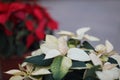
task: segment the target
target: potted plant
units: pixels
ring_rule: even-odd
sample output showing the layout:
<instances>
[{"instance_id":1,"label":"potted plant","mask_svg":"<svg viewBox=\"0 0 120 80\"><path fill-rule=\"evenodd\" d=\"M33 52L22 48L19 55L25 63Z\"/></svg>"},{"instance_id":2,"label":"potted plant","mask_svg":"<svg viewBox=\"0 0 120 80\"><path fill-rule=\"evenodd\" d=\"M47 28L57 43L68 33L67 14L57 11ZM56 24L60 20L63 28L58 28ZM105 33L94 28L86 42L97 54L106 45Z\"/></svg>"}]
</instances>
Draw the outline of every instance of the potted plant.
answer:
<instances>
[{"instance_id":1,"label":"potted plant","mask_svg":"<svg viewBox=\"0 0 120 80\"><path fill-rule=\"evenodd\" d=\"M0 62L2 66L2 63L5 63L6 66L5 60L10 61L10 59L14 59L12 58L18 59L18 56L22 57L28 53L39 48L39 42L45 38L45 34L52 34L54 33L52 32L58 28L57 25L58 25L56 21L54 20L53 19L46 10L45 8L40 5L36 4L34 0L34 3L25 1L20 1L12 0L15 2L4 2L0 1L0 38L1 36L0 43ZM9 62L8 63L9 65Z\"/></svg>"},{"instance_id":2,"label":"potted plant","mask_svg":"<svg viewBox=\"0 0 120 80\"><path fill-rule=\"evenodd\" d=\"M46 35L46 38L43 44L40 45L40 49L37 50L32 52L31 56L27 56L23 63L24 64L19 65L19 69L13 69L6 72L8 74L14 75L9 79L12 80L119 80L120 78L120 55L113 50L113 45L107 40L106 39L105 44L100 44L95 47L94 47L87 41L98 41L99 39L95 37L85 34L90 28L81 28L76 31L76 34L73 33L68 31L61 31L57 33L61 36L58 38L57 38L54 36L50 35Z\"/></svg>"}]
</instances>

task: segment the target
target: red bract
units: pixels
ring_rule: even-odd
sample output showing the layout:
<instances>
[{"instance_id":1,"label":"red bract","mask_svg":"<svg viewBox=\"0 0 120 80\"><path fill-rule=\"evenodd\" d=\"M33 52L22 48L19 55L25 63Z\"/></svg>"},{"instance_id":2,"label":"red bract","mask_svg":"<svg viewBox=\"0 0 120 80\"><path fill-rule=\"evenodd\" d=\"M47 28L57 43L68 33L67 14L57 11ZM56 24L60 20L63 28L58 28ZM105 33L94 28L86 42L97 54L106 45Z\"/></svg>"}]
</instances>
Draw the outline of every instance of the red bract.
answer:
<instances>
[{"instance_id":1,"label":"red bract","mask_svg":"<svg viewBox=\"0 0 120 80\"><path fill-rule=\"evenodd\" d=\"M25 16L25 12L21 11L19 11L15 13L15 15L18 19L23 20L24 20L26 15Z\"/></svg>"},{"instance_id":2,"label":"red bract","mask_svg":"<svg viewBox=\"0 0 120 80\"><path fill-rule=\"evenodd\" d=\"M31 34L27 36L27 37L26 43L27 41L26 46L28 48L34 43L35 39L35 38L33 34Z\"/></svg>"},{"instance_id":3,"label":"red bract","mask_svg":"<svg viewBox=\"0 0 120 80\"><path fill-rule=\"evenodd\" d=\"M45 35L47 31L45 30L50 30L52 31L58 28L58 25L56 21L52 19L52 18L45 8L41 6L40 5L27 3L21 2L15 1L17 2L6 3L2 3L1 1L0 6L0 30L2 30L6 36L7 37L11 37L7 39L9 40L10 39L14 40L10 44L16 43L15 44L15 49L17 45L18 48L21 43L28 49L32 46L37 42L37 43L45 38ZM11 42L10 40L9 42Z\"/></svg>"},{"instance_id":4,"label":"red bract","mask_svg":"<svg viewBox=\"0 0 120 80\"><path fill-rule=\"evenodd\" d=\"M37 8L34 8L33 12L36 18L38 18L38 20L42 20L44 17L44 15L40 9L36 7Z\"/></svg>"},{"instance_id":5,"label":"red bract","mask_svg":"<svg viewBox=\"0 0 120 80\"><path fill-rule=\"evenodd\" d=\"M25 23L27 28L30 32L33 32L35 28L34 27L33 21L29 20L28 19Z\"/></svg>"},{"instance_id":6,"label":"red bract","mask_svg":"<svg viewBox=\"0 0 120 80\"><path fill-rule=\"evenodd\" d=\"M45 30L44 32L45 28L45 25L46 21L44 20L42 21L41 21L35 31L35 33L37 37L39 40L43 40L45 36Z\"/></svg>"},{"instance_id":7,"label":"red bract","mask_svg":"<svg viewBox=\"0 0 120 80\"><path fill-rule=\"evenodd\" d=\"M20 10L24 10L26 6L26 5L22 3L14 2L15 3L10 3L9 6L9 11L10 13L15 12Z\"/></svg>"},{"instance_id":8,"label":"red bract","mask_svg":"<svg viewBox=\"0 0 120 80\"><path fill-rule=\"evenodd\" d=\"M58 27L58 23L56 21L52 20L51 20L49 21L48 22L48 27L53 30L54 30L58 29L57 25Z\"/></svg>"},{"instance_id":9,"label":"red bract","mask_svg":"<svg viewBox=\"0 0 120 80\"><path fill-rule=\"evenodd\" d=\"M4 4L0 2L0 12L4 12L3 13L7 11L8 11L9 5L8 4Z\"/></svg>"},{"instance_id":10,"label":"red bract","mask_svg":"<svg viewBox=\"0 0 120 80\"><path fill-rule=\"evenodd\" d=\"M0 24L4 25L8 19L8 15L6 13L4 14L0 14Z\"/></svg>"}]
</instances>

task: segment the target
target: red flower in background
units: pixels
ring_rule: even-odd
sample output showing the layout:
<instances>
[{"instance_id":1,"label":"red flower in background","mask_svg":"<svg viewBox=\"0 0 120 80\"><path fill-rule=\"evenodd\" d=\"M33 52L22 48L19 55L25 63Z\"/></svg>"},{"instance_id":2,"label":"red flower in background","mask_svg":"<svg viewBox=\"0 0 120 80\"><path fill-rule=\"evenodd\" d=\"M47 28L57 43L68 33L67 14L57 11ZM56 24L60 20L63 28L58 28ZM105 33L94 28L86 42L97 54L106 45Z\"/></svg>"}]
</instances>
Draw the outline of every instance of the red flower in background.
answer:
<instances>
[{"instance_id":1,"label":"red flower in background","mask_svg":"<svg viewBox=\"0 0 120 80\"><path fill-rule=\"evenodd\" d=\"M16 39L12 42L17 44L15 44L15 46L19 43L24 43L24 44L28 50L35 42L38 42L44 39L45 38L46 30L50 30L52 31L57 29L58 27L58 23L54 20L52 18L46 10L46 9L39 5L35 4L26 3L22 2L19 2L15 1L17 2L6 3L0 2L0 30L4 32L4 34L8 37L12 37L12 39ZM19 1L21 0L17 0ZM15 41L17 42L14 42Z\"/></svg>"}]
</instances>

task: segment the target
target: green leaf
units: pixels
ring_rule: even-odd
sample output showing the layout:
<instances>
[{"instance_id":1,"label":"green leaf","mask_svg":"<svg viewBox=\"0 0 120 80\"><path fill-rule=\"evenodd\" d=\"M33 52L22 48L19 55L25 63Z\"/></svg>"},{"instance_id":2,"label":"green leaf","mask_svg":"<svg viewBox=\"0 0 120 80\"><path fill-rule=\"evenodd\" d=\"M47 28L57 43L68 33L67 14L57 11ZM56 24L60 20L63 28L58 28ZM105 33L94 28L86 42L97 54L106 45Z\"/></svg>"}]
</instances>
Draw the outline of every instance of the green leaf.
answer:
<instances>
[{"instance_id":1,"label":"green leaf","mask_svg":"<svg viewBox=\"0 0 120 80\"><path fill-rule=\"evenodd\" d=\"M80 70L73 70L68 73L62 80L83 80L83 75L85 71L84 69Z\"/></svg>"},{"instance_id":2,"label":"green leaf","mask_svg":"<svg viewBox=\"0 0 120 80\"><path fill-rule=\"evenodd\" d=\"M39 66L48 66L52 63L53 59L44 59L45 55L46 54L42 54L42 55L35 56L30 58L25 59L24 62L28 62Z\"/></svg>"},{"instance_id":3,"label":"green leaf","mask_svg":"<svg viewBox=\"0 0 120 80\"><path fill-rule=\"evenodd\" d=\"M80 44L80 40L74 39L69 39L67 42L68 46L71 47L76 47Z\"/></svg>"},{"instance_id":4,"label":"green leaf","mask_svg":"<svg viewBox=\"0 0 120 80\"><path fill-rule=\"evenodd\" d=\"M110 62L112 64L118 64L118 62L113 58L109 57L108 62ZM118 65L117 66L119 69L120 67L119 65Z\"/></svg>"},{"instance_id":5,"label":"green leaf","mask_svg":"<svg viewBox=\"0 0 120 80\"><path fill-rule=\"evenodd\" d=\"M88 77L83 80L99 80L99 79L92 77Z\"/></svg>"},{"instance_id":6,"label":"green leaf","mask_svg":"<svg viewBox=\"0 0 120 80\"><path fill-rule=\"evenodd\" d=\"M21 56L25 53L26 49L25 43L24 45L22 42L16 41L16 51L17 55Z\"/></svg>"},{"instance_id":7,"label":"green leaf","mask_svg":"<svg viewBox=\"0 0 120 80\"><path fill-rule=\"evenodd\" d=\"M85 63L81 61L77 61L73 60L72 63L72 67L70 68L82 67L86 67L86 64Z\"/></svg>"},{"instance_id":8,"label":"green leaf","mask_svg":"<svg viewBox=\"0 0 120 80\"><path fill-rule=\"evenodd\" d=\"M112 63L113 64L118 64L118 62L114 59L110 57L109 56L108 62Z\"/></svg>"},{"instance_id":9,"label":"green leaf","mask_svg":"<svg viewBox=\"0 0 120 80\"><path fill-rule=\"evenodd\" d=\"M82 47L87 49L91 49L95 51L94 47L88 42L86 41L85 40L82 44L84 45Z\"/></svg>"},{"instance_id":10,"label":"green leaf","mask_svg":"<svg viewBox=\"0 0 120 80\"><path fill-rule=\"evenodd\" d=\"M95 66L90 69L88 69L84 75L84 80L98 80L96 76L96 73L94 72L99 71L101 70L99 65L97 66Z\"/></svg>"},{"instance_id":11,"label":"green leaf","mask_svg":"<svg viewBox=\"0 0 120 80\"><path fill-rule=\"evenodd\" d=\"M49 75L45 75L43 78L45 79L43 80L54 80L53 76L50 74Z\"/></svg>"},{"instance_id":12,"label":"green leaf","mask_svg":"<svg viewBox=\"0 0 120 80\"><path fill-rule=\"evenodd\" d=\"M70 58L63 56L60 56L56 57L53 61L53 62L51 66L51 70L53 74L54 79L56 80L60 80L67 74L69 70L72 65L72 62Z\"/></svg>"}]
</instances>

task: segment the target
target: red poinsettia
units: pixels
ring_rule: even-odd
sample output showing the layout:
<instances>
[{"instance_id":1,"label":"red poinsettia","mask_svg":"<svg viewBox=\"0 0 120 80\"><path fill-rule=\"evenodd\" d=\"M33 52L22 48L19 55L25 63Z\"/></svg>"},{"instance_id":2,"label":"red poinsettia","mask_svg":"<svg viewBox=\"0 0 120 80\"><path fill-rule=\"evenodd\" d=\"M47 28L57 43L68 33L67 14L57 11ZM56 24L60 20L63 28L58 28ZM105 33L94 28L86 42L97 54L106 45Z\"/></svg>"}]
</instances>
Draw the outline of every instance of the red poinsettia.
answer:
<instances>
[{"instance_id":1,"label":"red poinsettia","mask_svg":"<svg viewBox=\"0 0 120 80\"><path fill-rule=\"evenodd\" d=\"M8 44L11 46L15 44L14 48L16 48L16 45L18 49L19 48L18 44L25 43L22 45L25 45L25 48L28 49L36 43L34 42L39 42L39 41L44 39L45 37L46 32L49 32L46 30L48 30L52 31L57 29L58 27L58 23L54 20L52 18L44 7L40 6L41 5L26 3L20 2L16 2L6 3L0 2L0 32L1 30L3 34L7 37L8 37L8 38L7 42L11 42ZM1 49L0 51L2 51Z\"/></svg>"}]
</instances>

